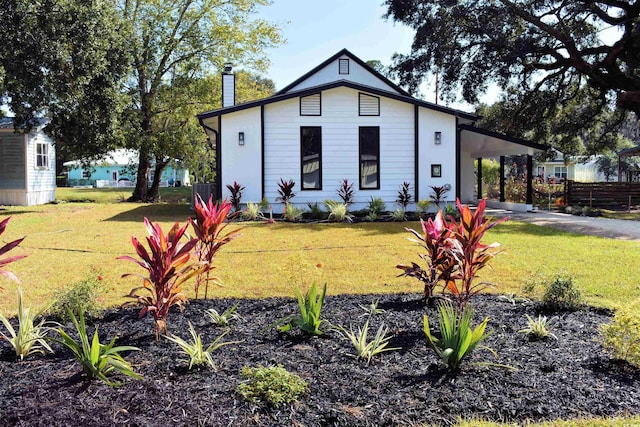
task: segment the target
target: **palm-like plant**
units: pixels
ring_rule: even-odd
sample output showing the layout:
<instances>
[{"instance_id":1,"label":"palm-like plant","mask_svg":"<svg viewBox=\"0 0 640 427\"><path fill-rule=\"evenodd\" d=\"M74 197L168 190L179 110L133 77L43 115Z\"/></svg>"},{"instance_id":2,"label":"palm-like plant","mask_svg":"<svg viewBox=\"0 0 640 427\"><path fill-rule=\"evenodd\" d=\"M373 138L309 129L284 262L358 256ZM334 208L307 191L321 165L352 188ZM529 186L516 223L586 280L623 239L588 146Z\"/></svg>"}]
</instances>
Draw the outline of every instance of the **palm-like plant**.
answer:
<instances>
[{"instance_id":1,"label":"palm-like plant","mask_svg":"<svg viewBox=\"0 0 640 427\"><path fill-rule=\"evenodd\" d=\"M185 361L189 362L188 369L190 369L194 366L206 364L215 370L215 364L211 354L215 350L225 345L238 343L240 341L226 342L219 343L220 341L229 331L227 330L219 336L205 349L203 345L201 336L196 331L193 325L189 321L189 329L192 340L191 343L175 335L166 336L167 339L177 344L188 357Z\"/></svg>"},{"instance_id":2,"label":"palm-like plant","mask_svg":"<svg viewBox=\"0 0 640 427\"><path fill-rule=\"evenodd\" d=\"M23 304L22 290L19 286L18 291L18 330L16 331L6 317L0 314L0 318L8 333L0 332L0 336L9 342L14 349L16 356L22 359L32 353L39 353L44 354L45 350L54 353L46 340L47 332L51 329L44 320L37 324L35 323L35 319L39 314L31 312L30 308L25 308Z\"/></svg>"},{"instance_id":3,"label":"palm-like plant","mask_svg":"<svg viewBox=\"0 0 640 427\"><path fill-rule=\"evenodd\" d=\"M303 295L301 291L296 287L295 291L298 303L300 314L299 316L295 315L289 316L275 323L282 325L277 329L281 332L289 331L292 327L296 327L311 335L324 335L324 331L320 330L323 321L320 317L327 289L327 285L325 284L320 294L317 293L317 287L315 281L307 293Z\"/></svg>"},{"instance_id":4,"label":"palm-like plant","mask_svg":"<svg viewBox=\"0 0 640 427\"><path fill-rule=\"evenodd\" d=\"M362 327L358 327L358 330L354 332L352 328L348 331L343 328L338 328L338 331L345 337L349 339L355 350L356 354L352 356L366 360L367 365L370 364L372 358L380 353L388 351L399 350L400 348L387 347L392 336L388 335L389 329L382 323L379 327L375 335L372 340L368 341L369 325L370 316Z\"/></svg>"},{"instance_id":5,"label":"palm-like plant","mask_svg":"<svg viewBox=\"0 0 640 427\"><path fill-rule=\"evenodd\" d=\"M191 261L191 252L197 243L198 239L192 239L185 242L180 241L187 230L187 225L181 227L177 221L166 235L162 230L159 224L153 224L145 217L144 222L148 232L147 243L149 247L149 251L133 236L132 242L140 260L134 258L130 256L124 256L117 258L134 262L147 271L148 277L136 274L126 274L121 277L134 276L141 278L144 286L133 288L127 297L136 301L128 303L142 306L140 318L144 317L149 311L153 314L155 323L156 340L161 332L167 334L166 319L170 307L177 305L181 308L186 299L181 289L182 284L194 276L204 271L208 266ZM142 290L149 295L140 295Z\"/></svg>"},{"instance_id":6,"label":"palm-like plant","mask_svg":"<svg viewBox=\"0 0 640 427\"><path fill-rule=\"evenodd\" d=\"M98 331L96 326L93 337L90 343L85 322L83 310L80 310L78 320L70 310L69 314L78 333L80 341L76 341L61 328L56 329L62 338L62 340L53 340L64 345L72 352L74 357L81 365L88 379L99 379L111 386L119 386L121 383L110 381L107 375L114 370L124 375L137 379L141 379L143 377L133 371L130 364L124 360L120 353L124 351L139 351L139 348L131 346L120 346L114 347L116 338L112 339L109 344L104 345L99 342Z\"/></svg>"},{"instance_id":7,"label":"palm-like plant","mask_svg":"<svg viewBox=\"0 0 640 427\"><path fill-rule=\"evenodd\" d=\"M6 244L0 247L0 275L5 277L16 282L19 282L18 278L11 272L5 269L4 267L9 264L18 260L26 257L26 255L17 255L9 257L2 258L5 254L19 245L25 238L20 238ZM2 235L6 229L6 228L11 217L8 217L0 222L0 235ZM0 291L4 288L0 287Z\"/></svg>"},{"instance_id":8,"label":"palm-like plant","mask_svg":"<svg viewBox=\"0 0 640 427\"><path fill-rule=\"evenodd\" d=\"M219 279L210 276L210 272L214 269L214 262L216 254L222 246L239 237L241 228L239 228L226 232L224 231L228 224L227 220L233 205L226 200L219 203L214 203L211 196L206 204L198 194L194 208L195 218L190 218L189 221L194 231L197 241L195 248L199 261L206 267L196 275L195 289L196 299L198 296L198 292L201 285L205 284L205 292L204 297L206 300L208 293L208 285L210 281L219 284Z\"/></svg>"}]
</instances>

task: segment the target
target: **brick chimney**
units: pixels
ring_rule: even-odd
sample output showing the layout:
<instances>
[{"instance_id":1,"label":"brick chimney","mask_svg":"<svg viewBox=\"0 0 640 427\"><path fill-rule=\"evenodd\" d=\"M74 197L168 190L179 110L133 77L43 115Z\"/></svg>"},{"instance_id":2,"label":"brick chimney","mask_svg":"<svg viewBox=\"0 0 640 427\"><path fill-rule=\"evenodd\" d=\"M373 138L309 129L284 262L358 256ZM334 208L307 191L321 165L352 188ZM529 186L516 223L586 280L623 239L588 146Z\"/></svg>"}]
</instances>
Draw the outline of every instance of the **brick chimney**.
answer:
<instances>
[{"instance_id":1,"label":"brick chimney","mask_svg":"<svg viewBox=\"0 0 640 427\"><path fill-rule=\"evenodd\" d=\"M229 107L235 105L235 76L232 71L232 66L230 63L226 63L222 75L222 108Z\"/></svg>"}]
</instances>

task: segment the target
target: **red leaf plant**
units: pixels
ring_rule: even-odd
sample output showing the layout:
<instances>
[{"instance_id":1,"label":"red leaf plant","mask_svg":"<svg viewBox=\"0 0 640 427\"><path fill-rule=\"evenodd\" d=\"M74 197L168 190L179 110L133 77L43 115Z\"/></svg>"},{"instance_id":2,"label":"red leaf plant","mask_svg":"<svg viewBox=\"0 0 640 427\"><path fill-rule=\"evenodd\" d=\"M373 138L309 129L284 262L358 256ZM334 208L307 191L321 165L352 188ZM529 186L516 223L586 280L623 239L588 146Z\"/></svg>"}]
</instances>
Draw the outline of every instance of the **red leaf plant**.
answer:
<instances>
[{"instance_id":1,"label":"red leaf plant","mask_svg":"<svg viewBox=\"0 0 640 427\"><path fill-rule=\"evenodd\" d=\"M422 233L407 228L417 239L410 239L425 249L427 253L418 255L428 266L426 270L414 262L411 266L403 265L396 265L405 272L400 275L414 277L425 284L425 298L428 302L432 300L434 290L439 283L443 282L443 288L452 293L460 310L466 306L471 295L476 294L490 284L486 282L473 284L480 269L484 268L493 257L498 254L494 249L498 247L498 243L487 245L480 243L485 233L499 223L506 221L508 217L497 220L485 217L486 202L483 198L474 212L467 206L463 206L457 199L457 206L460 212L460 220L458 224L451 216L447 222L441 210L437 213L434 220L421 221L422 227Z\"/></svg>"},{"instance_id":2,"label":"red leaf plant","mask_svg":"<svg viewBox=\"0 0 640 427\"><path fill-rule=\"evenodd\" d=\"M2 258L2 256L19 245L24 239L24 237L8 243L0 247L0 275L19 283L19 279L11 272L5 269L4 267L9 264L18 260L26 257L28 255L17 255L9 257ZM11 217L8 217L0 222L0 235L2 235L6 228ZM0 291L4 289L0 286Z\"/></svg>"},{"instance_id":3,"label":"red leaf plant","mask_svg":"<svg viewBox=\"0 0 640 427\"><path fill-rule=\"evenodd\" d=\"M412 262L410 266L406 265L398 265L395 267L404 271L400 276L414 277L424 283L424 290L425 302L430 303L433 299L433 293L438 283L442 282L446 283L450 281L455 267L455 260L449 251L455 223L448 223L444 216L441 210L436 214L435 219L430 218L426 221L421 219L422 234L412 229L404 228L416 237L408 239L414 242L426 250L426 254L419 254L419 257L428 265L426 270L416 263Z\"/></svg>"},{"instance_id":4,"label":"red leaf plant","mask_svg":"<svg viewBox=\"0 0 640 427\"><path fill-rule=\"evenodd\" d=\"M195 289L196 299L198 296L198 292L201 285L205 284L205 291L204 298L207 299L208 289L208 285L210 281L216 284L220 285L219 278L210 276L211 271L215 268L213 263L217 252L226 244L240 236L240 228L224 232L228 224L227 220L232 206L226 199L219 203L214 203L211 196L206 204L199 195L197 195L194 209L195 213L195 218L189 219L197 238L197 243L195 250L199 260L206 268L196 276Z\"/></svg>"},{"instance_id":5,"label":"red leaf plant","mask_svg":"<svg viewBox=\"0 0 640 427\"><path fill-rule=\"evenodd\" d=\"M488 265L489 261L500 252L493 250L501 245L496 242L489 245L480 242L487 231L510 218L508 216L497 220L484 216L486 205L486 200L482 198L474 213L468 206L462 205L458 198L456 202L460 215L459 223L455 223L454 236L451 240L451 247L447 250L456 260L456 272L451 278L446 287L456 298L460 312L466 306L471 295L476 294L491 284L487 282L473 283L480 270Z\"/></svg>"},{"instance_id":6,"label":"red leaf plant","mask_svg":"<svg viewBox=\"0 0 640 427\"><path fill-rule=\"evenodd\" d=\"M180 241L187 229L187 223L182 228L177 221L165 236L158 222L154 225L145 217L144 223L149 235L146 239L149 247L149 252L145 247L136 237L132 237L132 242L140 261L130 256L122 256L118 258L136 263L147 271L148 277L138 274L125 274L121 277L135 276L143 279L143 286L133 288L127 297L136 301L127 303L143 306L138 317L143 318L149 311L154 315L156 340L160 333L167 334L166 318L170 307L176 305L183 309L183 304L187 299L181 290L181 284L205 270L206 266L191 260L191 252L198 242L195 238L185 242ZM141 295L140 291L146 291L149 295Z\"/></svg>"}]
</instances>

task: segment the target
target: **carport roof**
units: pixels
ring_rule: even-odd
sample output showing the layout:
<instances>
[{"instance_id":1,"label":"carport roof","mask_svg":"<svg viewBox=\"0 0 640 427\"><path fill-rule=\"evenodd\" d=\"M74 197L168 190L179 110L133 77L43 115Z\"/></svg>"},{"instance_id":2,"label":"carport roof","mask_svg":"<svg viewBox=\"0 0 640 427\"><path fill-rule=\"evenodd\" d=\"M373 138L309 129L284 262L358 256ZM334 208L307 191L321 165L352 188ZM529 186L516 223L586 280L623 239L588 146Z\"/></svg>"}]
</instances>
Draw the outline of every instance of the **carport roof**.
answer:
<instances>
[{"instance_id":1,"label":"carport roof","mask_svg":"<svg viewBox=\"0 0 640 427\"><path fill-rule=\"evenodd\" d=\"M466 124L461 124L459 127L461 134L460 139L463 150L470 153L475 158L486 157L495 157L509 155L517 155L532 154L537 151L545 151L549 149L549 146L502 134L496 132Z\"/></svg>"},{"instance_id":2,"label":"carport roof","mask_svg":"<svg viewBox=\"0 0 640 427\"><path fill-rule=\"evenodd\" d=\"M622 151L618 152L618 156L623 157L640 155L640 145L638 146L629 148L621 150Z\"/></svg>"}]
</instances>

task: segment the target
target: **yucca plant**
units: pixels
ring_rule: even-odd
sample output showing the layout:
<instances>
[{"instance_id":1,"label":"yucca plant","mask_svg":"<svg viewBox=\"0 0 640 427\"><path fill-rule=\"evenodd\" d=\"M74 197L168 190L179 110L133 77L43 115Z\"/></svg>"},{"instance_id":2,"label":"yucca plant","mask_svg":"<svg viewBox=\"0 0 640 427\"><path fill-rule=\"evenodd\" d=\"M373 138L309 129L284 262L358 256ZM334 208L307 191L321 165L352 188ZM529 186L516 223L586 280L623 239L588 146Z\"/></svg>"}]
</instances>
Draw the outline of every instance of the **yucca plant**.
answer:
<instances>
[{"instance_id":1,"label":"yucca plant","mask_svg":"<svg viewBox=\"0 0 640 427\"><path fill-rule=\"evenodd\" d=\"M7 333L0 332L0 336L9 342L13 348L17 357L21 359L33 353L39 353L44 354L46 350L52 353L54 352L46 341L47 333L52 329L45 320L41 320L37 325L34 321L39 314L31 312L30 308L25 308L23 304L23 298L22 289L18 286L18 331L15 330L7 318L0 314L0 318L6 329Z\"/></svg>"},{"instance_id":2,"label":"yucca plant","mask_svg":"<svg viewBox=\"0 0 640 427\"><path fill-rule=\"evenodd\" d=\"M84 317L84 312L80 310L78 318L71 311L69 314L79 336L79 342L75 340L61 328L56 329L62 338L62 340L53 340L68 348L72 352L74 357L81 365L85 374L89 380L98 379L111 386L119 386L121 383L110 381L107 375L114 371L136 379L142 379L143 377L133 371L131 365L123 359L119 352L128 351L139 351L139 348L131 346L121 346L113 347L117 338L114 338L106 345L99 343L98 330L96 326L91 343L88 335Z\"/></svg>"},{"instance_id":3,"label":"yucca plant","mask_svg":"<svg viewBox=\"0 0 640 427\"><path fill-rule=\"evenodd\" d=\"M219 279L215 277L211 277L211 271L215 268L214 263L216 254L224 245L241 236L240 232L241 228L236 228L230 231L224 231L228 225L227 218L229 217L232 206L229 202L225 200L219 203L214 203L211 195L206 204L198 194L194 207L195 218L190 218L189 221L194 231L197 241L195 248L198 259L204 268L197 273L194 289L197 299L200 286L204 283L205 287L204 299L208 297L208 288L209 282L220 284Z\"/></svg>"},{"instance_id":4,"label":"yucca plant","mask_svg":"<svg viewBox=\"0 0 640 427\"><path fill-rule=\"evenodd\" d=\"M480 342L484 340L489 334L485 333L485 329L489 319L487 316L475 329L471 329L472 310L469 305L465 306L461 313L448 301L442 301L438 307L440 331L441 338L437 338L431 331L427 315L424 315L424 323L423 330L429 342L430 347L434 350L441 359L451 370L455 370L459 369L462 360L473 352Z\"/></svg>"},{"instance_id":5,"label":"yucca plant","mask_svg":"<svg viewBox=\"0 0 640 427\"><path fill-rule=\"evenodd\" d=\"M286 220L290 222L297 222L302 216L304 212L303 210L297 207L290 203L286 203L285 205L284 212L283 214Z\"/></svg>"},{"instance_id":6,"label":"yucca plant","mask_svg":"<svg viewBox=\"0 0 640 427\"><path fill-rule=\"evenodd\" d=\"M408 228L404 228L415 237L408 240L416 243L427 252L418 256L426 263L426 269L413 262L409 265L400 264L395 267L404 271L401 276L414 277L424 284L424 293L425 301L431 302L434 296L434 290L440 282L446 284L451 280L456 264L455 259L449 251L453 235L454 225L447 222L441 210L437 212L435 219L421 220L422 233Z\"/></svg>"},{"instance_id":7,"label":"yucca plant","mask_svg":"<svg viewBox=\"0 0 640 427\"><path fill-rule=\"evenodd\" d=\"M206 364L213 369L216 369L214 361L211 353L224 345L235 344L241 341L225 342L219 342L229 331L227 330L219 336L205 349L203 345L201 336L196 331L193 325L189 322L189 329L192 340L189 342L175 335L166 336L167 339L177 344L180 348L189 358L182 361L188 362L188 368L189 370L194 366Z\"/></svg>"},{"instance_id":8,"label":"yucca plant","mask_svg":"<svg viewBox=\"0 0 640 427\"><path fill-rule=\"evenodd\" d=\"M263 213L259 204L249 202L246 207L242 214L242 219L247 220L253 221L260 220L264 220L265 218Z\"/></svg>"},{"instance_id":9,"label":"yucca plant","mask_svg":"<svg viewBox=\"0 0 640 427\"><path fill-rule=\"evenodd\" d=\"M205 314L213 324L220 326L226 326L233 319L239 319L240 315L235 312L240 303L236 303L231 307L226 310L221 314L216 310L212 308L205 311Z\"/></svg>"},{"instance_id":10,"label":"yucca plant","mask_svg":"<svg viewBox=\"0 0 640 427\"><path fill-rule=\"evenodd\" d=\"M404 209L400 208L397 209L389 213L389 216L393 222L402 222L406 221L406 213Z\"/></svg>"},{"instance_id":11,"label":"yucca plant","mask_svg":"<svg viewBox=\"0 0 640 427\"><path fill-rule=\"evenodd\" d=\"M314 282L307 293L303 295L296 286L295 291L299 307L300 315L294 315L286 317L277 322L276 325L282 325L277 328L281 332L289 331L293 327L298 328L306 333L317 336L324 335L324 331L320 330L323 321L320 317L327 289L327 285L325 284L320 294L317 293L317 284Z\"/></svg>"},{"instance_id":12,"label":"yucca plant","mask_svg":"<svg viewBox=\"0 0 640 427\"><path fill-rule=\"evenodd\" d=\"M381 323L375 335L371 341L368 341L369 325L370 316L362 327L358 327L358 330L354 332L351 326L349 331L339 327L337 328L338 332L350 341L357 353L349 356L366 360L366 364L369 365L373 357L383 352L397 350L401 349L398 347L395 348L387 347L392 336L387 335L389 331L388 327Z\"/></svg>"},{"instance_id":13,"label":"yucca plant","mask_svg":"<svg viewBox=\"0 0 640 427\"><path fill-rule=\"evenodd\" d=\"M551 337L557 340L557 337L552 333L549 330L554 319L555 318L549 319L545 316L539 315L537 319L533 319L532 317L525 313L527 320L527 327L524 328L518 331L519 333L523 333L533 338L540 339L545 339Z\"/></svg>"},{"instance_id":14,"label":"yucca plant","mask_svg":"<svg viewBox=\"0 0 640 427\"><path fill-rule=\"evenodd\" d=\"M0 275L19 283L18 278L11 272L5 269L5 266L9 264L18 260L26 257L26 255L17 255L9 257L2 258L5 254L19 245L25 238L20 238L8 243L7 243L0 247ZM0 222L0 237L4 232L11 217L8 217ZM0 285L0 291L4 290Z\"/></svg>"},{"instance_id":15,"label":"yucca plant","mask_svg":"<svg viewBox=\"0 0 640 427\"><path fill-rule=\"evenodd\" d=\"M154 315L156 340L161 332L166 334L167 330L166 321L169 308L176 305L181 308L186 299L181 287L189 279L201 273L206 269L207 265L191 261L191 252L198 243L198 239L191 239L185 242L181 241L187 229L187 225L181 227L177 221L166 235L158 223L153 224L145 217L144 223L149 235L147 239L149 251L133 236L132 242L140 260L125 255L117 259L132 261L147 271L147 276L136 274L125 274L121 277L135 276L142 279L144 286L133 288L127 297L136 300L128 303L142 306L139 317L144 317L149 311ZM140 295L141 291L149 295Z\"/></svg>"},{"instance_id":16,"label":"yucca plant","mask_svg":"<svg viewBox=\"0 0 640 427\"><path fill-rule=\"evenodd\" d=\"M368 306L363 305L359 305L359 306L364 312L363 314L358 317L368 316L370 317L376 315L384 313L385 311L384 309L378 308L379 300L375 300Z\"/></svg>"},{"instance_id":17,"label":"yucca plant","mask_svg":"<svg viewBox=\"0 0 640 427\"><path fill-rule=\"evenodd\" d=\"M497 242L489 245L483 244L481 241L487 231L510 218L506 217L496 220L484 216L486 205L486 199L481 200L474 213L467 205L461 205L459 198L456 202L460 215L459 223L451 222L454 237L450 239L451 244L447 250L456 259L456 271L451 277L447 284L447 290L453 294L457 301L460 308L466 305L471 295L475 294L487 287L490 283L482 282L475 285L474 282L480 270L488 265L489 261L499 253L495 249L500 246Z\"/></svg>"}]
</instances>

